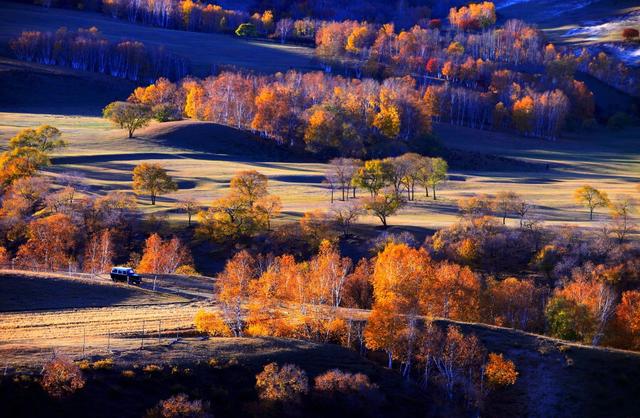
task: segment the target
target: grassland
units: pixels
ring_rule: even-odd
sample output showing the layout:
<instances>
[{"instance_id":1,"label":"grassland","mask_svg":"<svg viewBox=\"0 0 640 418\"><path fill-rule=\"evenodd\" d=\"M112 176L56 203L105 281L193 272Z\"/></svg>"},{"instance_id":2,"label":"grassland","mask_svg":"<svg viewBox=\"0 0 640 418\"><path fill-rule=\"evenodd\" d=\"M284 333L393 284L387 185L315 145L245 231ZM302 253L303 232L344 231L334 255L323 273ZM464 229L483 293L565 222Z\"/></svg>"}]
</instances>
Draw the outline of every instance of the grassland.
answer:
<instances>
[{"instance_id":1,"label":"grassland","mask_svg":"<svg viewBox=\"0 0 640 418\"><path fill-rule=\"evenodd\" d=\"M239 170L255 169L269 176L271 193L281 196L284 210L278 222L298 219L306 210L330 208L329 191L322 183L325 164L291 156L274 146L259 142L249 134L211 123L188 121L155 124L139 132L133 140L124 139L124 133L100 118L10 113L0 113L0 140L6 140L21 128L47 123L61 128L70 145L53 158L54 165L46 171L53 177L65 171L74 171L83 175L90 193L105 193L112 190L131 191L131 169L141 161L159 162L168 168L179 184L179 191L160 198L156 206L151 206L145 195L139 198L140 207L146 212L164 216L168 220L186 224L186 216L175 211L175 202L188 196L206 204L223 194L232 175ZM439 125L435 130L444 146L473 153L497 155L531 163L520 168L517 164L503 167L499 161L486 167L470 169L463 167L453 170L437 201L421 198L390 219L391 225L416 231L429 231L456 222L458 218L456 203L459 198L476 194L492 194L504 189L518 192L536 204L536 213L550 225L569 224L594 228L607 217L604 211L596 214L596 222L589 222L587 212L572 201L572 191L583 184L591 184L606 191L613 197L619 194L633 195L640 178L640 150L637 146L638 129L632 129L615 134L612 142L610 130L571 136L555 141L548 141L516 137L512 135ZM363 225L378 225L374 217L363 217Z\"/></svg>"},{"instance_id":2,"label":"grassland","mask_svg":"<svg viewBox=\"0 0 640 418\"><path fill-rule=\"evenodd\" d=\"M260 72L275 72L295 68L303 70L320 68L312 59L313 50L308 48L260 41L250 41L223 34L199 33L164 29L148 26L131 24L124 21L115 20L101 14L59 9L49 9L35 6L6 2L0 2L0 45L6 45L9 40L24 30L54 31L63 26L71 30L96 26L108 40L118 41L124 39L134 39L149 45L163 46L169 50L190 59L193 67L192 74L201 76L210 74L215 67L221 65L241 67Z\"/></svg>"}]
</instances>

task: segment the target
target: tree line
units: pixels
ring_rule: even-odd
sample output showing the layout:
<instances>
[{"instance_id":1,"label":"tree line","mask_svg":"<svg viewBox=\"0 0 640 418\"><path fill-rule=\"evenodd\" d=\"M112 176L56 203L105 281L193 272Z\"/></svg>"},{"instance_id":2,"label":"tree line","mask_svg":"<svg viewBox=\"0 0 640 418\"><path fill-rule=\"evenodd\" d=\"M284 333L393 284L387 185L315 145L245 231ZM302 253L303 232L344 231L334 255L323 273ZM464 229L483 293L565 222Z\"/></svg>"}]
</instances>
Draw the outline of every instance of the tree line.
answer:
<instances>
[{"instance_id":1,"label":"tree line","mask_svg":"<svg viewBox=\"0 0 640 418\"><path fill-rule=\"evenodd\" d=\"M500 28L495 28L496 18L494 2L471 3L465 6L450 9L448 15L449 26L444 28L442 19L431 19L429 7L400 5L386 22L378 20L381 5L377 5L378 14L367 19L351 20L350 15L359 12L348 13L341 7L342 18L329 18L324 14L313 10L326 8L326 4L310 6L304 16L281 5L270 4L254 14L186 0L141 1L123 0L108 0L87 9L99 10L113 17L154 26L205 32L233 32L239 36L258 36L275 38L281 41L307 42L315 44L317 56L329 64L339 62L354 67L358 78L362 75L381 77L412 75L422 77L429 76L462 81L475 87L482 78L471 66L471 62L479 61L478 68L485 73L499 67L517 70L527 66L548 67L562 61L571 63L574 71L578 69L632 95L639 95L638 70L625 65L622 61L602 51L593 56L589 49L583 48L577 56L572 48L561 48L556 55L550 55L546 49L557 47L546 43L542 32L520 20L510 19ZM54 1L45 1L45 6L58 5L65 8L69 3ZM86 8L84 2L75 6ZM402 29L397 34L395 27Z\"/></svg>"},{"instance_id":2,"label":"tree line","mask_svg":"<svg viewBox=\"0 0 640 418\"><path fill-rule=\"evenodd\" d=\"M148 82L159 77L167 77L173 79L178 79L188 74L190 69L189 60L167 51L164 47L148 46L139 41L127 40L112 42L103 37L95 26L87 29L79 28L75 33L62 26L55 33L36 31L23 31L19 37L10 40L10 48L18 59L48 65L62 66L80 70L100 73L136 81Z\"/></svg>"},{"instance_id":3,"label":"tree line","mask_svg":"<svg viewBox=\"0 0 640 418\"><path fill-rule=\"evenodd\" d=\"M129 102L149 107L164 109L175 117L187 117L215 122L238 128L251 130L280 143L326 155L363 156L388 152L394 149L406 149L410 143L418 144L426 139L431 132L431 121L421 93L413 79L409 77L388 79L381 83L371 79L359 80L327 75L319 72L305 73L291 71L268 76L227 72L204 79L186 78L175 84L163 78L150 86L137 88L129 98Z\"/></svg>"}]
</instances>

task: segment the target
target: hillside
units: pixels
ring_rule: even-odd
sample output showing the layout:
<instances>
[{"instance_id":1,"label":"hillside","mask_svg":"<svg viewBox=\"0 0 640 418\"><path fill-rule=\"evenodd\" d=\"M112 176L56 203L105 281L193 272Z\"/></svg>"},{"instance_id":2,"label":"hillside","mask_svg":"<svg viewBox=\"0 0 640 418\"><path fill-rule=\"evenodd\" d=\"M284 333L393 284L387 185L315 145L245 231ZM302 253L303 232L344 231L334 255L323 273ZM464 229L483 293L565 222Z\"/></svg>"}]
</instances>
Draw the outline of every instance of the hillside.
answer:
<instances>
[{"instance_id":1,"label":"hillside","mask_svg":"<svg viewBox=\"0 0 640 418\"><path fill-rule=\"evenodd\" d=\"M66 27L70 30L95 26L109 40L133 39L149 45L163 46L174 53L188 58L191 62L194 76L206 76L220 66L240 67L259 72L271 73L296 68L303 70L320 69L312 60L313 51L308 48L266 42L245 40L232 36L220 34L189 32L165 29L133 24L123 21L111 19L101 14L53 8L49 9L40 7L8 2L0 2L0 45L5 48L10 39L18 35L24 30L56 31L60 27ZM4 50L2 55L9 56L8 51Z\"/></svg>"},{"instance_id":2,"label":"hillside","mask_svg":"<svg viewBox=\"0 0 640 418\"><path fill-rule=\"evenodd\" d=\"M183 305L157 300L135 310L125 307L93 309L76 299L74 310L49 310L36 315L30 312L0 313L2 342L0 352L11 370L34 370L47 360L52 349L78 358L82 353L83 328L87 346L87 354L94 358L105 357L107 330L111 329L111 347L118 370L135 368L145 364L176 365L191 368L194 378L183 379L167 372L161 389L150 391L145 385L152 377L140 377L139 384L127 386L127 398L133 399L126 410L118 407L120 395L104 397L103 388L125 386L118 373L95 372L95 381L69 403L61 405L62 409L49 416L74 416L74 406L85 405L83 411L94 416L113 416L116 407L119 416L138 416L173 385L179 384L188 392L215 384L232 395L223 399L240 409L242 403L252 397L252 378L264 364L272 361L297 363L312 376L335 367L354 372L365 373L383 388L394 408L394 416L408 416L427 407L428 416L445 416L447 411L433 392L424 393L416 386L401 383L399 374L381 368L377 355L365 360L354 352L335 345L325 345L295 340L272 338L215 338L203 340L190 334L191 322L195 309L193 305ZM436 321L443 328L452 323L459 325L465 333L475 333L489 351L500 352L516 363L519 373L518 381L512 388L492 394L486 416L576 417L585 416L631 417L640 413L640 408L636 401L640 395L640 384L635 377L640 374L640 354L618 350L587 347L550 338L494 326L446 321ZM206 362L213 357L223 364L231 358L237 359L240 366L212 373ZM40 417L44 410L27 408L18 399L8 403ZM221 417L234 416L233 409L214 403L214 409ZM147 337L143 351L139 349L143 324L140 318L146 318ZM184 338L178 343L172 342L177 328ZM126 310L137 317L135 321L126 321ZM216 399L216 395L206 391L199 396ZM30 278L33 282L50 280L45 276ZM41 338L55 330L57 339ZM162 333L156 336L158 320L162 322ZM18 290L10 288L3 294L11 296ZM183 291L189 291L191 284L182 284ZM20 325L30 318L30 328ZM57 278L72 283L77 280ZM0 280L12 279L5 274Z\"/></svg>"}]
</instances>

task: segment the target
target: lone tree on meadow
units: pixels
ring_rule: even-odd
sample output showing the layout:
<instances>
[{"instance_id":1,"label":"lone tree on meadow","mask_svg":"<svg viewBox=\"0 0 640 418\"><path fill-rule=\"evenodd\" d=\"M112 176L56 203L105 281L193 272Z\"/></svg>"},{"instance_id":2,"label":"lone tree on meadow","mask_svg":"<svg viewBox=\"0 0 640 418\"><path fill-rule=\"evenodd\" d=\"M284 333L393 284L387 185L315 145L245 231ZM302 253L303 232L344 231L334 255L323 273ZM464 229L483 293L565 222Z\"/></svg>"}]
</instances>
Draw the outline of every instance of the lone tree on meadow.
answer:
<instances>
[{"instance_id":1,"label":"lone tree on meadow","mask_svg":"<svg viewBox=\"0 0 640 418\"><path fill-rule=\"evenodd\" d=\"M119 127L128 131L128 137L133 139L134 130L147 126L152 118L152 113L149 107L145 105L118 101L119 102L112 102L103 109L103 117L110 120Z\"/></svg>"},{"instance_id":2,"label":"lone tree on meadow","mask_svg":"<svg viewBox=\"0 0 640 418\"><path fill-rule=\"evenodd\" d=\"M177 190L177 186L164 168L158 164L152 163L141 163L133 169L133 189L138 194L149 193L151 200L151 204L155 205L157 196Z\"/></svg>"},{"instance_id":3,"label":"lone tree on meadow","mask_svg":"<svg viewBox=\"0 0 640 418\"><path fill-rule=\"evenodd\" d=\"M575 201L588 209L590 215L589 219L593 221L593 214L595 210L600 207L608 207L610 202L606 192L601 191L589 185L585 185L575 190L574 195L574 199Z\"/></svg>"}]
</instances>

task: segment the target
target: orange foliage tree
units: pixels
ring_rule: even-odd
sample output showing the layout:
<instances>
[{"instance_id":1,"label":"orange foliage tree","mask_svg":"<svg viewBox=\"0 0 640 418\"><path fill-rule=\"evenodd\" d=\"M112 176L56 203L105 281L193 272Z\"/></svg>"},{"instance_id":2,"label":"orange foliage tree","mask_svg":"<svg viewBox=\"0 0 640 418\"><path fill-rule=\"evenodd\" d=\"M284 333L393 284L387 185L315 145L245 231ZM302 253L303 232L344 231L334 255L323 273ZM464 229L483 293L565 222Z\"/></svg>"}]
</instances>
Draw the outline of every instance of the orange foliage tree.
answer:
<instances>
[{"instance_id":1,"label":"orange foliage tree","mask_svg":"<svg viewBox=\"0 0 640 418\"><path fill-rule=\"evenodd\" d=\"M137 268L138 272L143 273L170 274L175 272L177 268L183 265L191 265L193 261L189 250L176 236L169 240L165 241L155 232L146 241L142 257Z\"/></svg>"},{"instance_id":2,"label":"orange foliage tree","mask_svg":"<svg viewBox=\"0 0 640 418\"><path fill-rule=\"evenodd\" d=\"M111 267L114 254L111 232L108 228L98 233L94 234L90 239L86 246L84 255L83 266L84 271L94 274L107 273Z\"/></svg>"},{"instance_id":3,"label":"orange foliage tree","mask_svg":"<svg viewBox=\"0 0 640 418\"><path fill-rule=\"evenodd\" d=\"M243 334L244 325L245 309L244 305L250 295L250 282L256 278L257 272L256 260L245 250L243 250L234 255L234 257L228 261L223 272L218 277L217 284L219 288L219 292L218 297L221 304L225 321L231 329L236 337Z\"/></svg>"},{"instance_id":4,"label":"orange foliage tree","mask_svg":"<svg viewBox=\"0 0 640 418\"><path fill-rule=\"evenodd\" d=\"M59 213L43 218L34 220L28 224L27 231L27 242L18 249L17 256L18 264L22 266L37 269L54 270L59 269L68 268L72 260L72 253L76 243L76 236L77 230L72 222L70 217L64 214Z\"/></svg>"}]
</instances>

